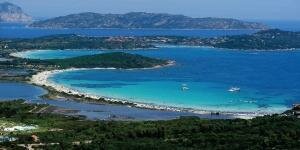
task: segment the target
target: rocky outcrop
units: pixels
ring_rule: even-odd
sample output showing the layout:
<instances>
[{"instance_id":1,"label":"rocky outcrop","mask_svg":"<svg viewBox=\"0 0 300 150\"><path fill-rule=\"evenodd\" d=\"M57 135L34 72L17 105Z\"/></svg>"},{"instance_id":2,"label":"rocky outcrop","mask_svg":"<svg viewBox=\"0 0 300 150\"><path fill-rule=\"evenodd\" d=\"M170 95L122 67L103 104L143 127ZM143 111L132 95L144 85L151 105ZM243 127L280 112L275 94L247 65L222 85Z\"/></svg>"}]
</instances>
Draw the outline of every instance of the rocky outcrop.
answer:
<instances>
[{"instance_id":1,"label":"rocky outcrop","mask_svg":"<svg viewBox=\"0 0 300 150\"><path fill-rule=\"evenodd\" d=\"M25 13L23 11L19 6L6 2L2 3L0 3L0 22L17 23L28 23L32 22L32 17L31 17Z\"/></svg>"}]
</instances>

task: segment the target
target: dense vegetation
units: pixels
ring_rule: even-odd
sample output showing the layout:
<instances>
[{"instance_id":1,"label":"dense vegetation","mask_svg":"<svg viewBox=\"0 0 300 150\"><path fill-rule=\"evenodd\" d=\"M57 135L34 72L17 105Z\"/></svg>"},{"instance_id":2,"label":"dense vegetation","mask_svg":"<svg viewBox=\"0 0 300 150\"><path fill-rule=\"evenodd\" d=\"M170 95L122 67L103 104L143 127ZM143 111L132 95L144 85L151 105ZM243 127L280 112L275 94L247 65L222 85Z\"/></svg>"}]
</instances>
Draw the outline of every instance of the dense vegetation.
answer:
<instances>
[{"instance_id":1,"label":"dense vegetation","mask_svg":"<svg viewBox=\"0 0 300 150\"><path fill-rule=\"evenodd\" d=\"M297 32L283 31L276 29L271 30L261 31L252 35L241 35L225 37L223 40L212 45L215 47L234 49L247 49L268 50L287 49L296 48L300 48L300 32Z\"/></svg>"},{"instance_id":2,"label":"dense vegetation","mask_svg":"<svg viewBox=\"0 0 300 150\"><path fill-rule=\"evenodd\" d=\"M153 13L135 12L124 14L104 14L92 13L88 12L88 13L73 14L69 15L36 22L31 25L32 27L53 28L127 28L156 28L179 29L265 29L268 27L264 25L259 23L242 21L234 19L222 18L193 18L181 15L176 15Z\"/></svg>"},{"instance_id":3,"label":"dense vegetation","mask_svg":"<svg viewBox=\"0 0 300 150\"><path fill-rule=\"evenodd\" d=\"M284 31L276 29L260 31L251 35L240 35L211 38L184 37L176 36L157 36L135 37L89 37L74 35L59 35L49 36L32 39L6 39L0 40L0 46L4 51L11 50L16 50L18 51L32 49L123 49L146 48L152 48L156 47L152 44L167 44L178 45L201 46L209 46L221 48L236 49L246 49L250 50L254 49L259 50L270 50L285 49L300 48L300 32Z\"/></svg>"},{"instance_id":4,"label":"dense vegetation","mask_svg":"<svg viewBox=\"0 0 300 150\"><path fill-rule=\"evenodd\" d=\"M209 38L184 37L152 37L151 40L158 42L156 43L165 44L180 45L203 46L208 46L220 48L234 49L245 50L276 50L285 49L300 48L300 32L284 31L277 29L272 29L268 30L260 31L250 35L239 35Z\"/></svg>"},{"instance_id":5,"label":"dense vegetation","mask_svg":"<svg viewBox=\"0 0 300 150\"><path fill-rule=\"evenodd\" d=\"M40 71L60 69L79 68L116 68L121 69L144 68L150 68L160 66L164 66L169 64L168 60L163 60L159 59L151 58L139 55L132 54L120 52L115 52L111 53L106 53L94 55L86 56L81 56L73 58L62 59L42 60L16 58L9 61L0 61L0 80L21 81L25 81L29 80L31 75L35 74Z\"/></svg>"},{"instance_id":6,"label":"dense vegetation","mask_svg":"<svg viewBox=\"0 0 300 150\"><path fill-rule=\"evenodd\" d=\"M3 119L8 119L12 121L38 125L39 127L49 129L48 131L43 131L32 133L27 132L10 134L11 136L18 137L18 141L10 143L0 143L0 145L15 148L17 143L34 143L30 137L33 134L37 135L41 143L57 143L57 145L42 146L45 148L58 149L132 149L202 149L298 149L300 146L300 120L291 116L279 116L279 115L260 117L250 120L243 120L239 119L229 120L205 120L192 117L188 117L167 121L122 122L108 121L90 121L72 117L66 117L59 115L50 114L28 113L35 106L26 104L21 101L15 101L13 102L0 102L0 110L10 110L8 111L0 111L0 117ZM74 145L74 142L82 142L82 145ZM59 131L50 129L60 129ZM90 145L87 141L91 141Z\"/></svg>"},{"instance_id":7,"label":"dense vegetation","mask_svg":"<svg viewBox=\"0 0 300 150\"><path fill-rule=\"evenodd\" d=\"M157 59L151 58L135 54L132 54L120 52L112 52L114 53L109 53L99 54L87 56L81 56L73 58L47 60L46 62L53 64L62 68L92 68L103 67L105 68L110 67L127 69L132 68L148 68L160 65L166 65L168 61Z\"/></svg>"},{"instance_id":8,"label":"dense vegetation","mask_svg":"<svg viewBox=\"0 0 300 150\"><path fill-rule=\"evenodd\" d=\"M151 68L153 67L169 65L170 61L152 58L139 55L132 54L120 52L114 52L112 53L106 53L94 55L63 59L42 60L28 59L16 58L6 61L0 61L0 80L24 81L29 80L30 76L38 72L48 70L62 69L77 68L117 68L121 69L144 68Z\"/></svg>"},{"instance_id":9,"label":"dense vegetation","mask_svg":"<svg viewBox=\"0 0 300 150\"><path fill-rule=\"evenodd\" d=\"M51 66L56 68L57 69L78 68L111 68L109 67L116 68L128 69L131 68L147 68L154 67L160 65L167 65L168 61L163 60L159 59L151 58L135 54L131 54L122 52L114 52L110 53L106 53L93 55L81 56L72 58L60 59L42 60L20 59L18 63L25 63L33 65L38 65Z\"/></svg>"},{"instance_id":10,"label":"dense vegetation","mask_svg":"<svg viewBox=\"0 0 300 150\"><path fill-rule=\"evenodd\" d=\"M4 49L15 50L21 51L21 50L44 49L55 49L53 50L60 49L130 49L143 48L147 48L154 47L150 44L148 44L142 41L137 41L137 39L136 38L126 37L116 37L112 38L108 37L90 37L69 34L65 35L55 35L36 38L30 39L4 39L0 40L0 48Z\"/></svg>"}]
</instances>

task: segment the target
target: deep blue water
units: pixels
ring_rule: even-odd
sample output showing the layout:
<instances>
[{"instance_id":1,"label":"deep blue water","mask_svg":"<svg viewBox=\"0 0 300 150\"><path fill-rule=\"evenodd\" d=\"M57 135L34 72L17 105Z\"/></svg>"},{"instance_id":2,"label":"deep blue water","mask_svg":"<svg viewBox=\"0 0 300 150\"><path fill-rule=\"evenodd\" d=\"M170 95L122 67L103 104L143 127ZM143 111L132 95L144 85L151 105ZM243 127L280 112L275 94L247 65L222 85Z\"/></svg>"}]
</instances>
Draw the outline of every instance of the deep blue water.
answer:
<instances>
[{"instance_id":1,"label":"deep blue water","mask_svg":"<svg viewBox=\"0 0 300 150\"><path fill-rule=\"evenodd\" d=\"M47 29L29 28L24 25L18 24L5 24L1 23L0 26L0 38L31 38L49 35L60 34L75 34L91 36L151 36L156 35L179 36L185 36L206 37L212 37L228 35L250 34L258 31L255 30L181 30L159 29ZM300 21L277 21L259 20L255 22L261 22L267 25L272 28L278 28L283 30L300 31Z\"/></svg>"},{"instance_id":2,"label":"deep blue water","mask_svg":"<svg viewBox=\"0 0 300 150\"><path fill-rule=\"evenodd\" d=\"M198 48L163 48L159 50L149 50L129 51L131 52L153 57L176 60L176 66L152 70L93 70L66 72L53 77L52 80L63 85L90 93L94 94L128 99L132 101L136 101L148 103L205 109L209 109L235 111L266 111L277 112L282 111L290 107L294 103L300 103L300 85L299 81L300 71L300 55L299 51L262 52L248 51L237 51L216 49ZM250 34L257 31L241 30L183 30L119 29L41 29L26 28L22 25L0 24L0 38L30 38L55 34L66 34L73 33L82 35L99 36L116 36L127 35L134 36L157 35L174 35L187 36L210 37L227 35L246 34ZM84 55L100 52L96 51L89 52L85 51L61 51L58 53L52 51L34 52L25 55L32 58L64 58ZM277 21L261 21L274 28L278 28L286 30L300 31L300 22L294 21L287 22ZM33 99L36 94L36 89L25 85L25 92L20 92L11 98L28 98ZM10 85L3 87L0 86L0 99L8 99L10 94L14 95L16 93L10 92L15 86L19 87L19 85ZM238 86L242 90L238 93L231 93L227 91L230 86ZM62 101L55 105L67 107L72 105L66 102ZM186 84L191 89L186 91L181 91L181 84ZM83 110L87 114L92 113L94 116L101 115L92 111ZM79 102L76 107L81 108ZM119 115L124 112L120 111Z\"/></svg>"},{"instance_id":3,"label":"deep blue water","mask_svg":"<svg viewBox=\"0 0 300 150\"><path fill-rule=\"evenodd\" d=\"M28 99L35 100L39 99L39 95L40 96L46 93L46 92L44 89L34 86L28 84L20 83L13 83L0 82L0 101L6 100L17 99Z\"/></svg>"},{"instance_id":4,"label":"deep blue water","mask_svg":"<svg viewBox=\"0 0 300 150\"><path fill-rule=\"evenodd\" d=\"M288 20L284 21L272 20L259 20L255 22L261 22L269 26L269 27L276 28L284 30L295 31L300 31L300 20Z\"/></svg>"},{"instance_id":5,"label":"deep blue water","mask_svg":"<svg viewBox=\"0 0 300 150\"><path fill-rule=\"evenodd\" d=\"M211 110L238 111L252 111L275 112L282 111L290 107L294 103L299 103L300 95L300 82L299 78L300 74L300 51L275 51L269 52L226 50L222 49L204 48L194 48L182 47L180 48L163 48L156 50L125 51L127 52L140 54L151 57L175 60L177 65L171 67L149 70L84 70L61 73L51 78L53 81L71 88L92 94L125 99L132 101L147 103ZM227 91L231 86L238 86L242 90L238 93L232 93ZM191 90L182 91L180 86L185 83ZM47 58L52 57L53 55L42 55Z\"/></svg>"}]
</instances>

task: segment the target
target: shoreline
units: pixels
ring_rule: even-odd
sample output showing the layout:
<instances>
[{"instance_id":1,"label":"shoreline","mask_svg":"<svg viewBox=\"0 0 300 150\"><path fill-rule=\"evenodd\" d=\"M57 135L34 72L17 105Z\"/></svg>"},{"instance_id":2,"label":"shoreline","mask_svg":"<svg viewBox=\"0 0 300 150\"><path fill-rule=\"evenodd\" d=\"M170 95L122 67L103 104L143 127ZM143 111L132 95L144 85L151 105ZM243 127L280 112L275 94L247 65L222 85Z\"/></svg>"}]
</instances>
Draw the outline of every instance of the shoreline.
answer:
<instances>
[{"instance_id":1,"label":"shoreline","mask_svg":"<svg viewBox=\"0 0 300 150\"><path fill-rule=\"evenodd\" d=\"M125 49L107 49L103 48L99 49L98 48L92 49L88 48L74 49L25 49L21 51L13 52L9 54L10 57L19 58L23 58L27 59L27 55L23 55L28 52L33 52L38 51L36 52L45 51L66 51L64 50L69 51L79 51L83 50L90 51L100 51L104 52L109 51L131 51L148 50L156 50L160 47L150 47L148 48L141 48Z\"/></svg>"},{"instance_id":2,"label":"shoreline","mask_svg":"<svg viewBox=\"0 0 300 150\"><path fill-rule=\"evenodd\" d=\"M167 30L176 31L180 30L185 31L198 31L196 30L202 31L200 30L207 31L211 30L214 31L253 31L267 30L263 28L210 28L212 29L206 28L99 28L82 28L58 27L40 27L30 26L30 23L29 25L25 25L26 28L31 29L51 29L65 30L66 29L77 29L81 30L85 29L92 30Z\"/></svg>"},{"instance_id":3,"label":"shoreline","mask_svg":"<svg viewBox=\"0 0 300 150\"><path fill-rule=\"evenodd\" d=\"M48 79L56 74L64 72L80 70L101 69L109 69L113 70L118 68L69 68L71 69L59 70L44 71L32 76L30 83L36 85L40 86L45 87L49 90L50 89L61 94L66 94L66 95L78 97L82 101L91 101L91 100L95 103L104 103L113 104L126 105L130 107L134 107L138 108L156 110L166 111L181 112L187 112L197 114L208 114L215 115L213 114L222 115L231 115L235 118L246 119L251 119L255 117L274 114L269 112L236 112L224 111L212 110L205 110L190 108L171 106L162 105L149 103L133 102L125 99L121 99L117 98L101 96L89 93L81 92L77 90L70 88L64 86L53 82ZM163 66L155 66L151 68L139 68L142 69L154 69L164 67L171 66L176 63L170 60L167 65ZM134 70L132 69L125 69L128 70Z\"/></svg>"},{"instance_id":4,"label":"shoreline","mask_svg":"<svg viewBox=\"0 0 300 150\"><path fill-rule=\"evenodd\" d=\"M202 46L192 45L179 45L165 44L167 45L161 44L162 45L158 44L159 45L154 45L154 47L144 48L125 49L90 49L86 48L78 49L27 49L20 51L14 52L9 54L8 56L16 58L23 58L27 59L27 55L24 55L25 53L35 51L54 51L58 50L65 51L63 50L78 51L84 50L91 51L101 51L105 53L107 51L131 51L150 50L158 50L161 48L204 48L220 50L229 51L248 52L291 52L300 51L300 48L296 48L278 49L274 49L270 50L266 49L240 49L226 48L210 46L200 45Z\"/></svg>"}]
</instances>

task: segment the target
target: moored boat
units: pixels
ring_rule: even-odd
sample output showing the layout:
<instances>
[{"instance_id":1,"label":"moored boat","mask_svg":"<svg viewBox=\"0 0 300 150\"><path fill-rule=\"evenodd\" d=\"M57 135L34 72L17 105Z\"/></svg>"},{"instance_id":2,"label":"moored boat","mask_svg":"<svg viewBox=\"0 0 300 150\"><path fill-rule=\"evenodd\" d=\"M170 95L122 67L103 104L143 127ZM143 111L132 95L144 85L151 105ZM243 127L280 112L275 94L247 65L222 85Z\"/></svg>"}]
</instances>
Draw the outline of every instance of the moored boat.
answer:
<instances>
[{"instance_id":1,"label":"moored boat","mask_svg":"<svg viewBox=\"0 0 300 150\"><path fill-rule=\"evenodd\" d=\"M227 91L230 92L239 92L240 90L240 88L238 87L232 87Z\"/></svg>"}]
</instances>

